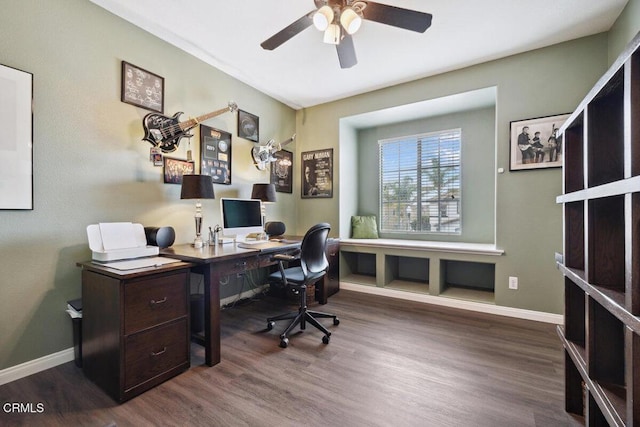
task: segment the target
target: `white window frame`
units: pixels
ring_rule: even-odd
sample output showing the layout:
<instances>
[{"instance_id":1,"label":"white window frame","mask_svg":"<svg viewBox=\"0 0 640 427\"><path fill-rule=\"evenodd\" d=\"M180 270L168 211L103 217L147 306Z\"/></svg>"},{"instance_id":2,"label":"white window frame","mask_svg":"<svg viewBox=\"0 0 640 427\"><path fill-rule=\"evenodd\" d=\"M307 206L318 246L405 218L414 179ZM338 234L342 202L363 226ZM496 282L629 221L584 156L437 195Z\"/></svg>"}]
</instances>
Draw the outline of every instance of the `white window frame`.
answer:
<instances>
[{"instance_id":1,"label":"white window frame","mask_svg":"<svg viewBox=\"0 0 640 427\"><path fill-rule=\"evenodd\" d=\"M379 205L380 233L416 234L460 235L462 231L462 133L461 128L445 130L391 138L378 141L379 157ZM421 182L424 171L431 168L421 164L420 157L423 150L437 151L438 166L446 161L444 168L458 168L457 179L453 178L454 185L448 185L437 188L438 196L427 200L422 200L426 190ZM398 201L397 209L389 209L385 215L385 174L398 174L398 186L402 179L403 172L416 177L416 188L412 200ZM395 168L385 170L383 155L383 149L397 143L399 148L403 144L416 144L415 164L400 164L400 160ZM441 152L442 144L458 139L458 150L452 155ZM443 203L449 213L453 212L453 216L442 214ZM425 208L429 219L427 224L423 220ZM442 189L448 190L446 194L441 192ZM437 211L437 216L429 215ZM411 219L412 213L418 216ZM394 218L387 217L394 214ZM389 223L394 222L393 226ZM455 160L457 155L457 164Z\"/></svg>"}]
</instances>

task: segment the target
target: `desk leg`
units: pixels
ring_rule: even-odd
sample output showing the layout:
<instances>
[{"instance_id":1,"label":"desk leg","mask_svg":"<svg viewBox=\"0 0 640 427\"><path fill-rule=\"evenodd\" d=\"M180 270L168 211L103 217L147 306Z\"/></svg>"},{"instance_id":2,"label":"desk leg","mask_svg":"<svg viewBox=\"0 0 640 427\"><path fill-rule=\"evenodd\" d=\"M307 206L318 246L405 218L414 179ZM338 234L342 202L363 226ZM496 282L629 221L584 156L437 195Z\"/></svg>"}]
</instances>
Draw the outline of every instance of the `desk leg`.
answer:
<instances>
[{"instance_id":1,"label":"desk leg","mask_svg":"<svg viewBox=\"0 0 640 427\"><path fill-rule=\"evenodd\" d=\"M220 288L219 290L220 277L219 273L217 273L213 263L210 263L204 267L204 290L205 294L204 307L205 335L205 363L209 366L213 366L219 363L221 359L220 344Z\"/></svg>"}]
</instances>

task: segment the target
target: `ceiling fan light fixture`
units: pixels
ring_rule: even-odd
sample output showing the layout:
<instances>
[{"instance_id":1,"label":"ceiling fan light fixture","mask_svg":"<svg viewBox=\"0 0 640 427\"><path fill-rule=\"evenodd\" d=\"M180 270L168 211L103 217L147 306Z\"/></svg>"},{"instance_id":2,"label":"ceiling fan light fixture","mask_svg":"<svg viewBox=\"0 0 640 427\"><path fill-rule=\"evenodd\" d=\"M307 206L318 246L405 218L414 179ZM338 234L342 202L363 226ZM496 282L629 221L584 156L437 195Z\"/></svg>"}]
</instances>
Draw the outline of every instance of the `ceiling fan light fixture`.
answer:
<instances>
[{"instance_id":1,"label":"ceiling fan light fixture","mask_svg":"<svg viewBox=\"0 0 640 427\"><path fill-rule=\"evenodd\" d=\"M348 34L353 34L357 32L360 27L362 23L362 18L358 12L351 7L346 7L341 13L340 18L340 22L343 27Z\"/></svg>"},{"instance_id":2,"label":"ceiling fan light fixture","mask_svg":"<svg viewBox=\"0 0 640 427\"><path fill-rule=\"evenodd\" d=\"M334 13L331 7L327 5L320 7L313 16L313 23L316 28L321 31L325 31L328 27L331 22L332 24L334 17Z\"/></svg>"},{"instance_id":3,"label":"ceiling fan light fixture","mask_svg":"<svg viewBox=\"0 0 640 427\"><path fill-rule=\"evenodd\" d=\"M339 45L341 37L341 32L339 24L330 24L327 28L324 33L324 37L323 41L328 44Z\"/></svg>"}]
</instances>

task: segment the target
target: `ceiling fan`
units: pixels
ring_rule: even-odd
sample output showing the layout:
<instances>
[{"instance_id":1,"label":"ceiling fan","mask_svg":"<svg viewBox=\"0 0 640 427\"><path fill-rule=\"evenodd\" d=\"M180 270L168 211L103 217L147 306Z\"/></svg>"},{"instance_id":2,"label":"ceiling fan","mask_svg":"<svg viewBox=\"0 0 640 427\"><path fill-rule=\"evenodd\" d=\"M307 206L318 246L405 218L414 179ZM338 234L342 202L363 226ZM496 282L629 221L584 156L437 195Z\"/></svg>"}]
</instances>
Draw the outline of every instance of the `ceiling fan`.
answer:
<instances>
[{"instance_id":1,"label":"ceiling fan","mask_svg":"<svg viewBox=\"0 0 640 427\"><path fill-rule=\"evenodd\" d=\"M423 33L431 26L432 14L387 5L370 1L346 0L314 0L316 9L303 16L260 44L263 49L272 50L278 47L313 24L319 30L324 32L324 43L335 44L341 68L349 68L357 64L356 56L352 36L361 26L363 19L369 20L416 32Z\"/></svg>"}]
</instances>

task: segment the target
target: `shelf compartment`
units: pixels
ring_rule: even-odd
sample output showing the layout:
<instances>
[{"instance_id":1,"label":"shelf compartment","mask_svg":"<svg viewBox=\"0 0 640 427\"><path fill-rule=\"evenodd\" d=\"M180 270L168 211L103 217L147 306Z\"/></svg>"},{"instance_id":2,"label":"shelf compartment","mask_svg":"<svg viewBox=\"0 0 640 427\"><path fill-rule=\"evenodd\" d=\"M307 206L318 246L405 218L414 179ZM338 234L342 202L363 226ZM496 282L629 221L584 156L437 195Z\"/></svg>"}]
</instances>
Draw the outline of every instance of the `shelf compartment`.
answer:
<instances>
[{"instance_id":1,"label":"shelf compartment","mask_svg":"<svg viewBox=\"0 0 640 427\"><path fill-rule=\"evenodd\" d=\"M631 166L631 176L636 176L640 175L640 125L640 108L636 107L640 105L640 52L635 52L631 57L629 63L630 69L628 72L630 76L629 83L630 103L631 107L630 112L630 140L631 148L630 152Z\"/></svg>"},{"instance_id":2,"label":"shelf compartment","mask_svg":"<svg viewBox=\"0 0 640 427\"><path fill-rule=\"evenodd\" d=\"M404 290L409 290L414 292L425 293L429 293L429 259L425 258L401 256L389 255L385 255L385 287L394 288Z\"/></svg>"},{"instance_id":3,"label":"shelf compartment","mask_svg":"<svg viewBox=\"0 0 640 427\"><path fill-rule=\"evenodd\" d=\"M566 339L582 347L585 347L586 325L586 296L584 291L577 285L569 279L565 277L565 323L564 327Z\"/></svg>"},{"instance_id":4,"label":"shelf compartment","mask_svg":"<svg viewBox=\"0 0 640 427\"><path fill-rule=\"evenodd\" d=\"M376 273L376 254L371 253L349 252L340 251L343 262L341 266L341 271L344 271L343 276L343 280L354 283L376 286L377 284Z\"/></svg>"},{"instance_id":5,"label":"shelf compartment","mask_svg":"<svg viewBox=\"0 0 640 427\"><path fill-rule=\"evenodd\" d=\"M627 405L625 367L626 352L625 347L625 329L624 324L604 307L592 298L588 298L588 325L587 370L592 381L589 387L591 396L595 399L602 414L611 425L626 425Z\"/></svg>"},{"instance_id":6,"label":"shelf compartment","mask_svg":"<svg viewBox=\"0 0 640 427\"><path fill-rule=\"evenodd\" d=\"M588 140L587 161L588 187L592 187L624 179L624 68L621 68L600 91L588 105L587 110L587 136Z\"/></svg>"},{"instance_id":7,"label":"shelf compartment","mask_svg":"<svg viewBox=\"0 0 640 427\"><path fill-rule=\"evenodd\" d=\"M565 204L565 258L566 265L570 268L581 270L585 270L584 235L585 235L584 228L584 201L580 201Z\"/></svg>"},{"instance_id":8,"label":"shelf compartment","mask_svg":"<svg viewBox=\"0 0 640 427\"><path fill-rule=\"evenodd\" d=\"M584 159L584 113L581 113L567 128L563 137L561 134L559 142L564 146L565 176L565 193L575 192L584 189L584 175L583 173L584 167L583 163Z\"/></svg>"},{"instance_id":9,"label":"shelf compartment","mask_svg":"<svg viewBox=\"0 0 640 427\"><path fill-rule=\"evenodd\" d=\"M624 196L613 196L589 201L588 257L587 280L591 284L619 292L625 292L625 231Z\"/></svg>"},{"instance_id":10,"label":"shelf compartment","mask_svg":"<svg viewBox=\"0 0 640 427\"><path fill-rule=\"evenodd\" d=\"M626 243L627 248L630 252L627 261L631 263L628 267L630 272L630 277L627 277L626 302L631 313L636 316L640 316L640 193L636 192L627 196L631 204L630 224L626 225L631 229L627 230L629 237Z\"/></svg>"},{"instance_id":11,"label":"shelf compartment","mask_svg":"<svg viewBox=\"0 0 640 427\"><path fill-rule=\"evenodd\" d=\"M624 326L622 322L596 301L588 297L588 331L587 360L589 376L601 385L608 384L607 389L625 388L625 339Z\"/></svg>"},{"instance_id":12,"label":"shelf compartment","mask_svg":"<svg viewBox=\"0 0 640 427\"><path fill-rule=\"evenodd\" d=\"M441 286L440 295L454 298L471 300L489 303L494 303L495 299L495 264L487 263L465 261L449 260L440 260L440 276Z\"/></svg>"}]
</instances>

